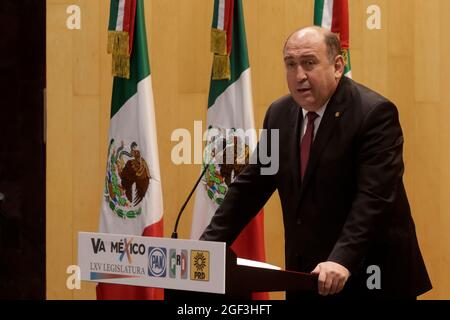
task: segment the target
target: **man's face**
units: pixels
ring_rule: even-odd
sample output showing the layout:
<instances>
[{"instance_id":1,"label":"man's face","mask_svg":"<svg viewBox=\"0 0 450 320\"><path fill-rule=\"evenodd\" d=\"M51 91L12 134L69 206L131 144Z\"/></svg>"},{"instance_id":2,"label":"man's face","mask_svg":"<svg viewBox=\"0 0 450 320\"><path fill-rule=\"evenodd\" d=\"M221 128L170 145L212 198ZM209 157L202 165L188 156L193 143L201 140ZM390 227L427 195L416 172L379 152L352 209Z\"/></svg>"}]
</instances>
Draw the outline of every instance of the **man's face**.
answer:
<instances>
[{"instance_id":1,"label":"man's face","mask_svg":"<svg viewBox=\"0 0 450 320\"><path fill-rule=\"evenodd\" d=\"M287 80L289 89L294 99L300 106L309 111L315 111L321 108L333 94L336 88L343 71L343 61L341 56L337 56L333 62L330 62L327 53L327 49L323 35L315 30L302 30L293 35L287 42L284 52L284 59L286 70Z\"/></svg>"}]
</instances>

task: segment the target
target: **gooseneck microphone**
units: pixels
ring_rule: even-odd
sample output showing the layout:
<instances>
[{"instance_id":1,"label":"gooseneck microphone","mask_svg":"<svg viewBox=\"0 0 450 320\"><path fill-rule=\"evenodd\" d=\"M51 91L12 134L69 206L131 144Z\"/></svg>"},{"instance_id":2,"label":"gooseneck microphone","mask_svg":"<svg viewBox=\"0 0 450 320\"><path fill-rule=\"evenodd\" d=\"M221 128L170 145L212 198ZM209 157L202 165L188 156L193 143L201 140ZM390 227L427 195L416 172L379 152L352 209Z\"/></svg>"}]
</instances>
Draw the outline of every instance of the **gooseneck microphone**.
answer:
<instances>
[{"instance_id":1,"label":"gooseneck microphone","mask_svg":"<svg viewBox=\"0 0 450 320\"><path fill-rule=\"evenodd\" d=\"M211 162L207 164L206 164L201 174L195 184L188 197L181 208L178 214L174 228L171 238L173 239L177 239L178 237L177 230L179 222L179 221L184 210L197 187L201 180L205 174L207 169L208 169Z\"/></svg>"}]
</instances>

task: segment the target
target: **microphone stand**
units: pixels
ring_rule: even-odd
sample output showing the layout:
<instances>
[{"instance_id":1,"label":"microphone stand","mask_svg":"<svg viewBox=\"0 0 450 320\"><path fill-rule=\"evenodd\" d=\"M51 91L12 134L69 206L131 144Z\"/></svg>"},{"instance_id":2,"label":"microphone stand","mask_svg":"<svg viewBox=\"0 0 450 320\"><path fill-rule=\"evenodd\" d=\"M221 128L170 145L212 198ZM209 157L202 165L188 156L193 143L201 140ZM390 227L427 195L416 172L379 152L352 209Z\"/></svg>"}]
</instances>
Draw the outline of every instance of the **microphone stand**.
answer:
<instances>
[{"instance_id":1,"label":"microphone stand","mask_svg":"<svg viewBox=\"0 0 450 320\"><path fill-rule=\"evenodd\" d=\"M180 218L181 218L181 215L198 185L205 174L207 169L208 169L211 162L206 165L205 166L200 176L196 182L188 197L181 208L179 212L177 217L175 226L171 238L174 239L178 239L178 235L177 230Z\"/></svg>"},{"instance_id":2,"label":"microphone stand","mask_svg":"<svg viewBox=\"0 0 450 320\"><path fill-rule=\"evenodd\" d=\"M197 299L204 301L214 301L218 299L222 299L222 295L213 294L209 293L204 293L196 292L193 296L193 292L171 289L165 289L164 294L166 301L181 301L192 300L194 296L196 300ZM212 160L207 164L206 164L201 174L195 184L188 197L181 208L178 214L175 225L174 230L171 236L172 239L178 239L178 235L177 230L179 222L181 215L194 192L209 167L212 162Z\"/></svg>"}]
</instances>

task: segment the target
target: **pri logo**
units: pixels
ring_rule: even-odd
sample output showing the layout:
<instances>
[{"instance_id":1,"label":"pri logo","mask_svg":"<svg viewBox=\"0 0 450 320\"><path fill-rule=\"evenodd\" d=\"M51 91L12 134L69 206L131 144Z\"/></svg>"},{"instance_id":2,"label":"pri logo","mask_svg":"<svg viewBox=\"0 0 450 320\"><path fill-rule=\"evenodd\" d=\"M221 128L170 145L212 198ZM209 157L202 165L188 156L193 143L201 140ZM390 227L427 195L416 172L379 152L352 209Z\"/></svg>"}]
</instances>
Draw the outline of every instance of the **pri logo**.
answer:
<instances>
[{"instance_id":1,"label":"pri logo","mask_svg":"<svg viewBox=\"0 0 450 320\"><path fill-rule=\"evenodd\" d=\"M156 277L166 277L166 248L153 247L149 247L149 259L148 272L149 276Z\"/></svg>"},{"instance_id":2,"label":"pri logo","mask_svg":"<svg viewBox=\"0 0 450 320\"><path fill-rule=\"evenodd\" d=\"M209 251L203 251L191 250L191 257L190 261L191 269L190 276L191 280L202 281L209 281L209 268L210 262L209 255Z\"/></svg>"},{"instance_id":3,"label":"pri logo","mask_svg":"<svg viewBox=\"0 0 450 320\"><path fill-rule=\"evenodd\" d=\"M177 254L177 250L175 249L170 249L169 254L169 277L172 278L176 278L177 273L177 269L179 269L181 279L187 279L188 273L188 251L186 250L181 250L181 254Z\"/></svg>"}]
</instances>

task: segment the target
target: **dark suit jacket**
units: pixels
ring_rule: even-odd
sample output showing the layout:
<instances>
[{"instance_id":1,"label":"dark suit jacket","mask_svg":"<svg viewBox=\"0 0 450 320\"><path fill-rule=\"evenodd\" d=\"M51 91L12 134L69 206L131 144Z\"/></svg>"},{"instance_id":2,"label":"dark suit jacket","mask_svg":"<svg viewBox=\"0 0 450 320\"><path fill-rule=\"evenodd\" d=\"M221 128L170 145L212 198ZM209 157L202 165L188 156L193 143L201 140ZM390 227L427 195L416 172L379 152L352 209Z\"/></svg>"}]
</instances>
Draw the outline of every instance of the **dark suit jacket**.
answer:
<instances>
[{"instance_id":1,"label":"dark suit jacket","mask_svg":"<svg viewBox=\"0 0 450 320\"><path fill-rule=\"evenodd\" d=\"M277 188L281 200L285 232L285 247L286 269L305 272L311 272L319 262L334 261L348 268L352 274L340 296L353 297L414 297L429 290L431 285L417 241L415 228L402 179L404 168L402 156L403 138L396 107L393 103L371 90L345 77L340 82L325 111L312 146L309 162L303 182L300 176L300 130L303 119L302 110L289 94L272 104L268 110L264 122L264 129L279 129L279 146L280 166L276 175L260 175L261 164L249 165L230 186L224 201L200 239L215 241L224 241L231 244L243 228L258 212ZM369 275L366 268L371 265L377 265L381 272L381 290L368 290L366 283ZM276 142L269 139L261 139L258 147ZM287 297L295 297L291 291Z\"/></svg>"}]
</instances>

